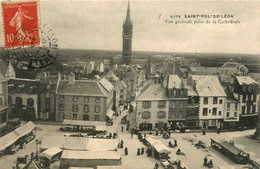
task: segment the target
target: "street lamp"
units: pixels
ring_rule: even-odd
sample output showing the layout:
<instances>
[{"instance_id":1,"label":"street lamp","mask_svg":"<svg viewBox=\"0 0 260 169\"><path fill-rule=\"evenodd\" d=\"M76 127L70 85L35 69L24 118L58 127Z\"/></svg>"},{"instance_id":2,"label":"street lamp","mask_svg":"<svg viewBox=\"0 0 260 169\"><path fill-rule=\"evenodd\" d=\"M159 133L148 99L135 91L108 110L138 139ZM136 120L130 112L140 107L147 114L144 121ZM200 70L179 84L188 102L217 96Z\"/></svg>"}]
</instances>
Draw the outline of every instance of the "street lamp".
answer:
<instances>
[{"instance_id":1,"label":"street lamp","mask_svg":"<svg viewBox=\"0 0 260 169\"><path fill-rule=\"evenodd\" d=\"M36 139L36 159L38 162L38 147L39 141L40 140Z\"/></svg>"}]
</instances>

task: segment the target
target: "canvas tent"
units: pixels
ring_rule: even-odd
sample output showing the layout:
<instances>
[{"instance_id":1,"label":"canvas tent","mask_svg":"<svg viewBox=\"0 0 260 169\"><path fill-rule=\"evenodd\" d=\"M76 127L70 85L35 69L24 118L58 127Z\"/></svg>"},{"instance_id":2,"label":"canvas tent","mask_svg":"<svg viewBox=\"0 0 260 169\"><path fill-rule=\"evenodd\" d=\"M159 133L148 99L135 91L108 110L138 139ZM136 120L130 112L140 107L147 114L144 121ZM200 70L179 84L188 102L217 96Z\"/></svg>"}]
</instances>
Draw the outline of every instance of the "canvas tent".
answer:
<instances>
[{"instance_id":1,"label":"canvas tent","mask_svg":"<svg viewBox=\"0 0 260 169\"><path fill-rule=\"evenodd\" d=\"M117 149L118 141L114 139L88 139L86 147L86 150L93 151L116 151Z\"/></svg>"},{"instance_id":2,"label":"canvas tent","mask_svg":"<svg viewBox=\"0 0 260 169\"><path fill-rule=\"evenodd\" d=\"M112 139L98 139L92 138L76 137L72 137L54 136L46 136L42 138L41 145L41 150L45 150L54 147L59 147L59 148L64 150L68 150L93 151L116 151L118 142L116 140Z\"/></svg>"},{"instance_id":3,"label":"canvas tent","mask_svg":"<svg viewBox=\"0 0 260 169\"><path fill-rule=\"evenodd\" d=\"M160 154L164 153L166 154L170 154L171 152L169 148L164 145L164 144L157 140L152 137L147 137L146 139L149 144Z\"/></svg>"},{"instance_id":4,"label":"canvas tent","mask_svg":"<svg viewBox=\"0 0 260 169\"><path fill-rule=\"evenodd\" d=\"M44 156L50 160L56 155L61 153L62 151L63 150L58 147L53 147L46 150L47 151L42 152Z\"/></svg>"},{"instance_id":5,"label":"canvas tent","mask_svg":"<svg viewBox=\"0 0 260 169\"><path fill-rule=\"evenodd\" d=\"M61 157L60 164L60 168L64 169L68 169L70 167L97 167L98 165L107 166L121 165L121 158L116 152L108 151L80 151L64 150Z\"/></svg>"},{"instance_id":6,"label":"canvas tent","mask_svg":"<svg viewBox=\"0 0 260 169\"><path fill-rule=\"evenodd\" d=\"M22 137L31 132L35 129L35 125L30 121L29 122L19 127L13 131L7 134L0 138L0 151L4 151L5 149L13 144Z\"/></svg>"}]
</instances>

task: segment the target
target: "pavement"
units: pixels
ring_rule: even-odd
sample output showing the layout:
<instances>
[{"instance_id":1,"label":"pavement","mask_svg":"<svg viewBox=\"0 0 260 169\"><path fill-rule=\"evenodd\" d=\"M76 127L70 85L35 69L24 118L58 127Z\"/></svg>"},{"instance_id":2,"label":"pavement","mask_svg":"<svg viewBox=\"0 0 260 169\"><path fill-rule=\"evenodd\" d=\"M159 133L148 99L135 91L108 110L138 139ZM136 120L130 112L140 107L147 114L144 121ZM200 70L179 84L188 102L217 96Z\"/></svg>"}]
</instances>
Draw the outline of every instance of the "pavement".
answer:
<instances>
[{"instance_id":1,"label":"pavement","mask_svg":"<svg viewBox=\"0 0 260 169\"><path fill-rule=\"evenodd\" d=\"M254 132L256 130L246 130L248 131L228 132L224 132L219 134L211 132L212 133L206 133L206 135L202 135L202 133L172 133L170 139L165 139L161 136L157 136L153 135L154 137L168 147L168 143L170 140L173 144L175 139L177 140L178 146L177 148L170 148L171 152L169 156L173 159L179 159L190 169L207 168L202 166L204 157L207 156L208 158L213 160L214 168L217 168L219 166L232 166L236 169L242 169L246 165L238 165L229 159L224 155L215 149L210 146L210 138L217 139L233 140L236 146L242 150L246 152L250 153L250 157L257 162L260 162L260 149L257 147L260 147L260 141L252 139L250 137ZM121 118L127 115L128 111L121 110L121 115L114 117L113 126L107 126L107 131L112 133L117 132L118 134L118 143L122 138L124 141L124 147L128 147L128 155L124 155L124 149L119 148L117 152L122 158L122 169L153 169L156 162L159 163L159 161L152 157L147 157L146 153L143 155L137 156L137 148L147 148L142 142L141 143L135 134L132 139L130 133L126 129L126 125L121 123ZM33 151L35 154L36 148L36 143L35 139L27 144L25 149L20 150L13 155L5 155L0 158L0 169L8 169L12 168L15 164L16 158L19 156L29 155ZM63 132L59 130L60 125L55 124L55 125L47 123L37 123L37 128L36 139L40 140L44 136L55 136L59 135L62 136L68 132ZM194 146L199 140L203 141L207 147L206 149L199 149ZM184 156L180 156L176 155L176 152L179 147L186 155ZM59 169L59 162L55 162L51 167L53 169ZM163 169L163 167L160 163L159 169ZM122 133L122 131L122 125L124 129Z\"/></svg>"}]
</instances>

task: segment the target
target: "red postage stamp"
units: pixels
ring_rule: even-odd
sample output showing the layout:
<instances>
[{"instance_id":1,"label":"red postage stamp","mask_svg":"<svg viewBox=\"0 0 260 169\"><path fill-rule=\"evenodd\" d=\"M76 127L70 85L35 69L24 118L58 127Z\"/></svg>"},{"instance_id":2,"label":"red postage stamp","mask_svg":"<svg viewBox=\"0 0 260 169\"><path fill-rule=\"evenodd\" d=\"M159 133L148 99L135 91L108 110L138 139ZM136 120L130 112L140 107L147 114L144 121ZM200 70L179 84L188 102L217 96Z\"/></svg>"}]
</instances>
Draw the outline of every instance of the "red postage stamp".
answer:
<instances>
[{"instance_id":1,"label":"red postage stamp","mask_svg":"<svg viewBox=\"0 0 260 169\"><path fill-rule=\"evenodd\" d=\"M3 18L5 41L5 48L7 49L19 47L36 46L40 45L40 33L38 27L39 29L38 10L38 1L30 1L28 2L23 2L7 3L3 2L2 5Z\"/></svg>"}]
</instances>

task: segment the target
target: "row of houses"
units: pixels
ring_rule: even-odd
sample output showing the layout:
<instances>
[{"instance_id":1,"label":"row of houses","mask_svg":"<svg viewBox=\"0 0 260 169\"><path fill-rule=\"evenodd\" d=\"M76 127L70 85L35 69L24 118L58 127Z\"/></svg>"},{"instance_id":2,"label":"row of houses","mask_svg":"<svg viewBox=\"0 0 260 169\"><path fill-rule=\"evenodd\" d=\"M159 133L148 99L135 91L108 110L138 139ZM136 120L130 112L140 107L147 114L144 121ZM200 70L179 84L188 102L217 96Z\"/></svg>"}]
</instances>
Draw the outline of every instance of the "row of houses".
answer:
<instances>
[{"instance_id":1,"label":"row of houses","mask_svg":"<svg viewBox=\"0 0 260 169\"><path fill-rule=\"evenodd\" d=\"M136 100L136 127L142 130L148 130L157 128L170 127L174 129L183 127L187 127L191 129L197 129L204 128L208 129L227 128L236 128L240 127L245 128L254 128L256 125L258 108L257 104L259 100L259 86L250 76L232 76L229 83L220 82L219 77L212 75L192 75L185 80L178 77L178 75L170 75L165 77L159 76L153 76L154 83L147 88Z\"/></svg>"},{"instance_id":2,"label":"row of houses","mask_svg":"<svg viewBox=\"0 0 260 169\"><path fill-rule=\"evenodd\" d=\"M113 113L118 111L119 106L127 101L127 91L133 86L129 86L125 80L121 80L110 70L103 78L98 77L93 80L76 80L73 72L66 76L59 75L57 76L52 76L47 73L43 73L35 79L10 78L7 85L8 87L8 112L10 117L19 117L28 120L33 120L37 119L63 121L63 119L86 120L104 121L111 117Z\"/></svg>"}]
</instances>

